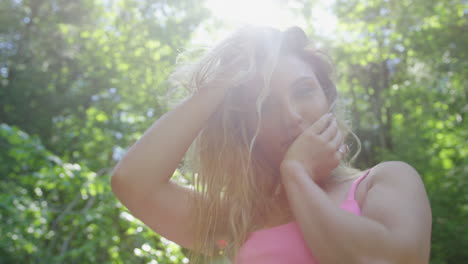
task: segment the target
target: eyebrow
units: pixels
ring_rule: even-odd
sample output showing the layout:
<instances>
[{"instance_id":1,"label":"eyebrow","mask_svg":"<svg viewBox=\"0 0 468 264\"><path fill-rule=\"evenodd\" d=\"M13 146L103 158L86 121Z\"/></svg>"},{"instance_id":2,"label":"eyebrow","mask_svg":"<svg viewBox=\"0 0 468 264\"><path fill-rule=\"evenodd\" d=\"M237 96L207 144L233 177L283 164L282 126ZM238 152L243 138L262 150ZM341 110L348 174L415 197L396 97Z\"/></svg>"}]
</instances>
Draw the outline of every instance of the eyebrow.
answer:
<instances>
[{"instance_id":1,"label":"eyebrow","mask_svg":"<svg viewBox=\"0 0 468 264\"><path fill-rule=\"evenodd\" d=\"M292 88L301 84L308 81L315 81L315 77L311 75L305 75L296 79L290 86ZM246 99L249 102L255 102L257 99L257 97L253 97ZM272 96L271 94L270 94L266 96L264 100L266 101L271 100Z\"/></svg>"},{"instance_id":2,"label":"eyebrow","mask_svg":"<svg viewBox=\"0 0 468 264\"><path fill-rule=\"evenodd\" d=\"M307 75L306 76L302 76L296 79L290 86L292 88L301 84L304 82L309 81L315 81L315 78L313 76Z\"/></svg>"}]
</instances>

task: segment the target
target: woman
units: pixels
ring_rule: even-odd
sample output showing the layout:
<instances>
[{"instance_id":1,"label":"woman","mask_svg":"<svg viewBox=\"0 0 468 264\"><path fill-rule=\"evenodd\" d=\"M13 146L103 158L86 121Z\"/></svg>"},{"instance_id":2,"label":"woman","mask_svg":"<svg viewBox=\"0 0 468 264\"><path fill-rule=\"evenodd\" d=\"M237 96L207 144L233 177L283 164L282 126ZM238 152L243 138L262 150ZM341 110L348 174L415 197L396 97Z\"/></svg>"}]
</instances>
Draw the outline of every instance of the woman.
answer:
<instances>
[{"instance_id":1,"label":"woman","mask_svg":"<svg viewBox=\"0 0 468 264\"><path fill-rule=\"evenodd\" d=\"M213 256L220 252L236 263L429 263L431 224L431 211L424 185L415 169L403 162L383 162L365 171L354 169L347 160L346 136L352 133L344 119L334 84L331 78L332 69L325 56L314 48L302 30L294 27L282 32L271 28L247 27L237 31L193 63L182 64L171 76L177 87L186 87L192 94L176 107L161 117L129 150L113 171L111 182L114 193L129 210L157 233L193 251ZM187 188L169 180L186 152L193 171L195 188Z\"/></svg>"}]
</instances>

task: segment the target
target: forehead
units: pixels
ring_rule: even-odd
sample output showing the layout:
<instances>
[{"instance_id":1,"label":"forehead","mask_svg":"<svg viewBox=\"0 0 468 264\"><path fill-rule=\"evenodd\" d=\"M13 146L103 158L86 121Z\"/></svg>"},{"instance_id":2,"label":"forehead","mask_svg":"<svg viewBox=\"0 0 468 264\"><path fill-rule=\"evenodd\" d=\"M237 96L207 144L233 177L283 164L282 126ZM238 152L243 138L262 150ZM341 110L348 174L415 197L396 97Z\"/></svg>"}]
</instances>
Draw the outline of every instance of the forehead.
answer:
<instances>
[{"instance_id":1,"label":"forehead","mask_svg":"<svg viewBox=\"0 0 468 264\"><path fill-rule=\"evenodd\" d=\"M283 55L279 57L277 65L272 75L271 82L271 92L274 92L275 90L288 88L298 79L302 77L311 77L315 79L315 75L312 66L297 56L289 55Z\"/></svg>"},{"instance_id":2,"label":"forehead","mask_svg":"<svg viewBox=\"0 0 468 264\"><path fill-rule=\"evenodd\" d=\"M291 87L295 81L301 78L306 77L310 77L316 81L316 78L312 66L302 59L297 56L290 55L288 54L279 56L277 64L272 74L270 82L270 88L269 95L274 96L279 93L286 90ZM261 76L256 80L253 84L249 86L245 94L244 95L247 100L251 101L255 101L258 96L260 92L262 87Z\"/></svg>"}]
</instances>

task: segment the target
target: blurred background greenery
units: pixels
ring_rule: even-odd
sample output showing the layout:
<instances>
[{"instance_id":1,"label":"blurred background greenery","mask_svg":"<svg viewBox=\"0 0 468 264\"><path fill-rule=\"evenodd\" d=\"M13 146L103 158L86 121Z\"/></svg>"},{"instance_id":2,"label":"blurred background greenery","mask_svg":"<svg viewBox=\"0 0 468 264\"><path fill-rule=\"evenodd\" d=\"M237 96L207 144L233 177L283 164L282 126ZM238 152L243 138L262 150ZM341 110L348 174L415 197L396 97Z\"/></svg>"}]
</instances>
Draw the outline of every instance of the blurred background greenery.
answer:
<instances>
[{"instance_id":1,"label":"blurred background greenery","mask_svg":"<svg viewBox=\"0 0 468 264\"><path fill-rule=\"evenodd\" d=\"M467 142L468 6L466 1L446 0L340 0L328 1L300 0L290 1L102 0L2 0L0 8L0 263L188 263L187 250L157 235L128 213L111 192L109 181L110 171L129 146L160 116L169 109L166 78L174 66L177 53L191 45L210 44L243 23L265 24L283 29L292 25L302 26L318 45L327 51L335 62L339 89L349 108L354 128L364 146L355 166L364 169L384 160L402 160L414 166L422 176L429 195L433 212L431 264L464 263L468 260L468 152ZM183 173L176 171L174 178L186 183Z\"/></svg>"}]
</instances>

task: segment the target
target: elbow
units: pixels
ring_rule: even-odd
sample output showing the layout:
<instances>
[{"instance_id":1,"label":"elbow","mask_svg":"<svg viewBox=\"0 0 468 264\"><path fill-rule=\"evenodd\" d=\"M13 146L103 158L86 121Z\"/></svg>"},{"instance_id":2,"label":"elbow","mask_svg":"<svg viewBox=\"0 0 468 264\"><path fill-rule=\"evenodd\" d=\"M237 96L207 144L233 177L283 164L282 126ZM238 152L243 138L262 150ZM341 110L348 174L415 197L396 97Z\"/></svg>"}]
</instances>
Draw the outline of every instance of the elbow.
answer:
<instances>
[{"instance_id":1,"label":"elbow","mask_svg":"<svg viewBox=\"0 0 468 264\"><path fill-rule=\"evenodd\" d=\"M429 252L430 245L427 243L421 243L421 241L411 240L405 241L401 241L399 244L398 251L396 251L401 253L397 255L400 257L396 263L400 263L402 264L406 263L423 264L428 264L430 260ZM428 244L427 246L424 244Z\"/></svg>"},{"instance_id":2,"label":"elbow","mask_svg":"<svg viewBox=\"0 0 468 264\"><path fill-rule=\"evenodd\" d=\"M110 182L111 190L114 195L123 205L127 207L130 206L129 202L133 201L137 195L135 195L139 192L135 192L132 188L132 184L125 177L125 175L119 173L114 171L111 175Z\"/></svg>"},{"instance_id":3,"label":"elbow","mask_svg":"<svg viewBox=\"0 0 468 264\"><path fill-rule=\"evenodd\" d=\"M418 253L414 251L405 255L405 257L401 259L402 260L398 263L406 263L423 264L428 264L429 262L429 258L420 254L416 254Z\"/></svg>"},{"instance_id":4,"label":"elbow","mask_svg":"<svg viewBox=\"0 0 468 264\"><path fill-rule=\"evenodd\" d=\"M390 248L384 252L380 251L374 251L373 255L360 256L356 256L353 263L360 264L410 264L429 264L429 258L420 253L411 246L405 246L401 243ZM377 255L376 252L381 252L381 254Z\"/></svg>"},{"instance_id":5,"label":"elbow","mask_svg":"<svg viewBox=\"0 0 468 264\"><path fill-rule=\"evenodd\" d=\"M118 177L120 176L117 176L116 172L112 172L110 179L110 185L113 192L115 193L116 190L118 185L119 180Z\"/></svg>"},{"instance_id":6,"label":"elbow","mask_svg":"<svg viewBox=\"0 0 468 264\"><path fill-rule=\"evenodd\" d=\"M118 187L122 185L122 183L125 179L127 177L128 173L126 173L122 167L122 161L120 161L113 169L111 173L110 182L111 187L114 192L114 188L117 189L118 189Z\"/></svg>"},{"instance_id":7,"label":"elbow","mask_svg":"<svg viewBox=\"0 0 468 264\"><path fill-rule=\"evenodd\" d=\"M411 249L411 247L409 247L404 250L399 251L402 253L398 254L394 254L395 258L390 261L384 263L406 264L408 263L415 264L427 264L429 263L429 259L420 254L417 250Z\"/></svg>"},{"instance_id":8,"label":"elbow","mask_svg":"<svg viewBox=\"0 0 468 264\"><path fill-rule=\"evenodd\" d=\"M112 192L118 197L123 193L123 189L126 184L123 183L124 179L124 177L121 171L117 170L117 168L116 168L112 171L110 179L110 184Z\"/></svg>"},{"instance_id":9,"label":"elbow","mask_svg":"<svg viewBox=\"0 0 468 264\"><path fill-rule=\"evenodd\" d=\"M137 177L130 177L136 173L127 173L121 169L115 168L111 174L110 181L111 190L118 199L124 204L129 201L134 200L138 197L142 197L146 196L151 193L154 188L151 188L153 185L147 182L143 182L142 180Z\"/></svg>"}]
</instances>

